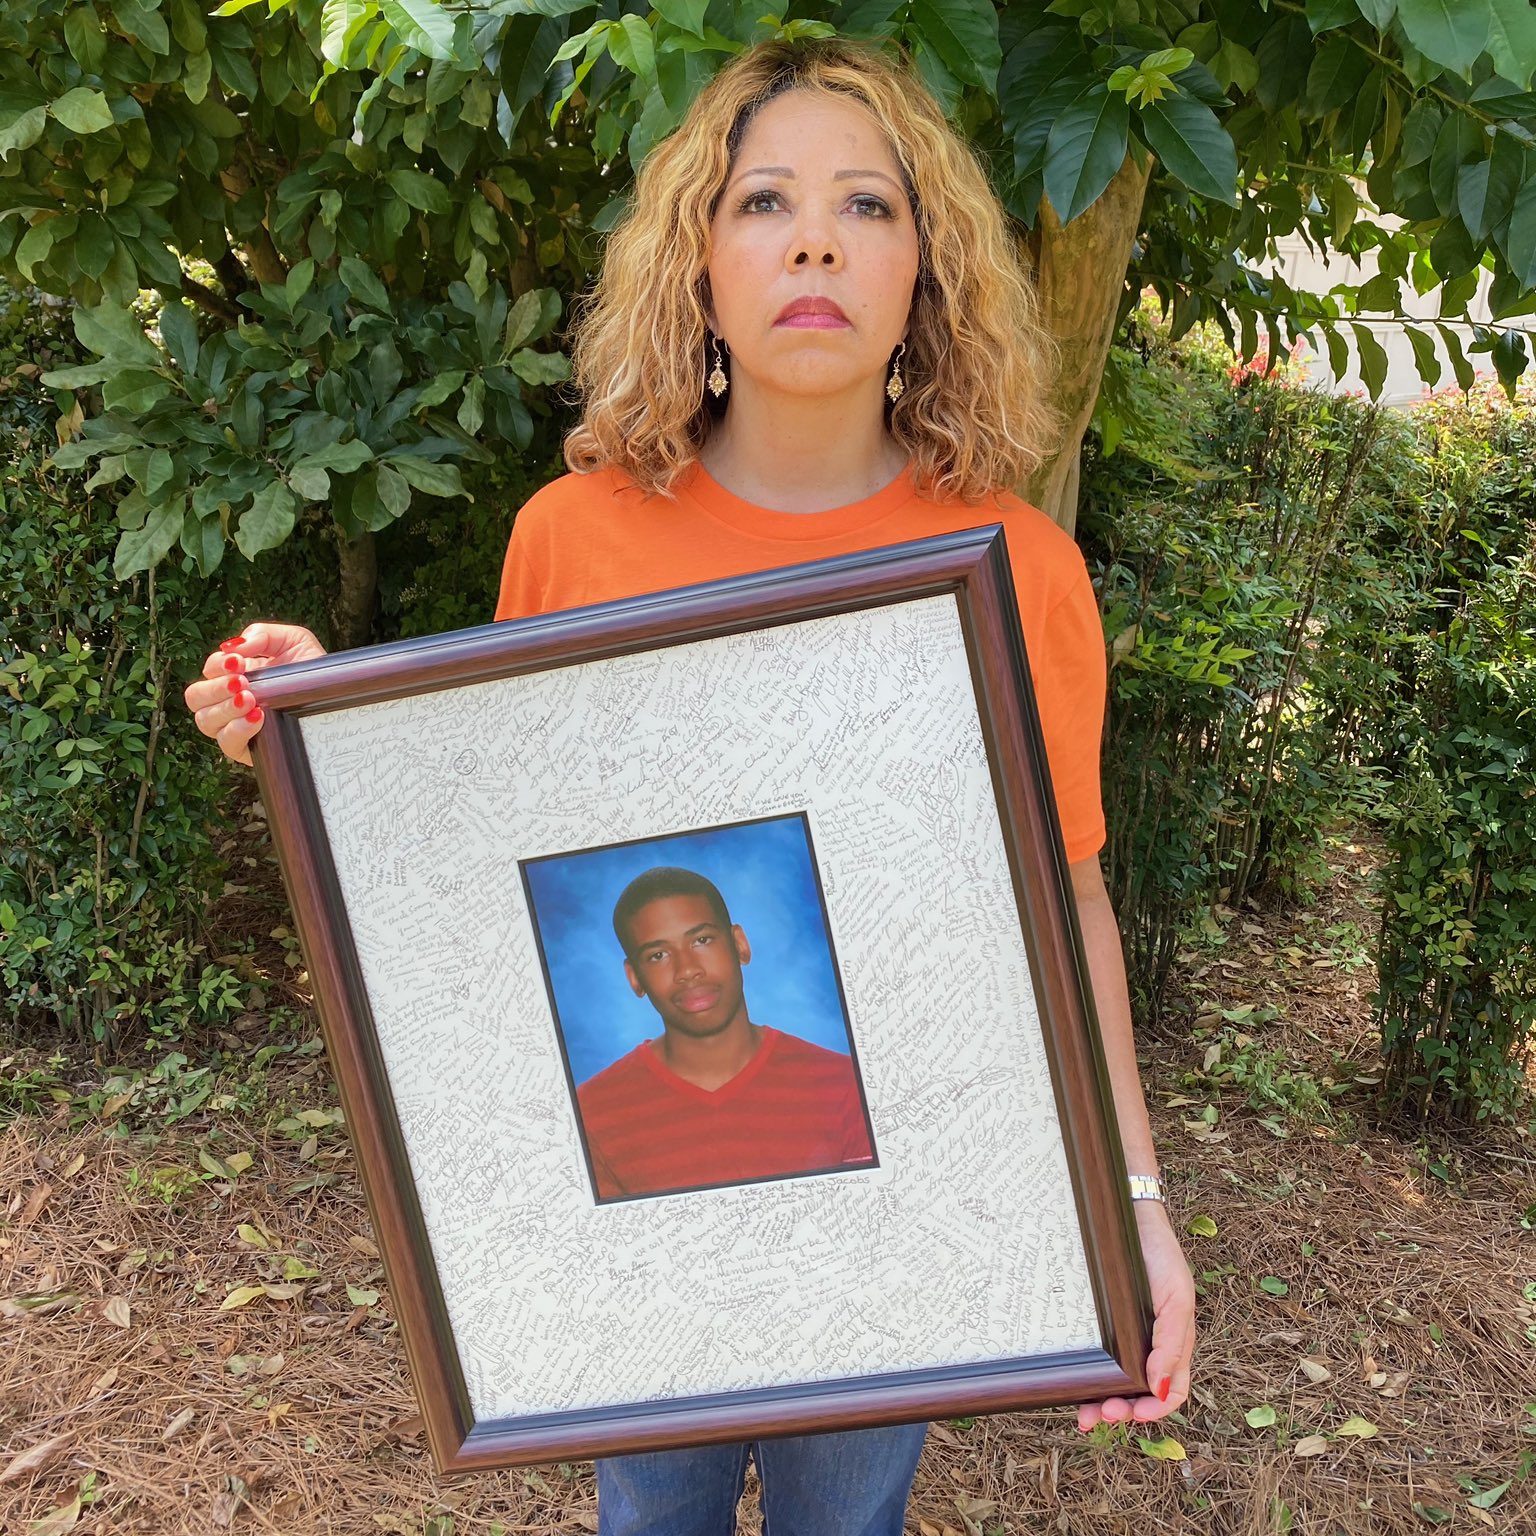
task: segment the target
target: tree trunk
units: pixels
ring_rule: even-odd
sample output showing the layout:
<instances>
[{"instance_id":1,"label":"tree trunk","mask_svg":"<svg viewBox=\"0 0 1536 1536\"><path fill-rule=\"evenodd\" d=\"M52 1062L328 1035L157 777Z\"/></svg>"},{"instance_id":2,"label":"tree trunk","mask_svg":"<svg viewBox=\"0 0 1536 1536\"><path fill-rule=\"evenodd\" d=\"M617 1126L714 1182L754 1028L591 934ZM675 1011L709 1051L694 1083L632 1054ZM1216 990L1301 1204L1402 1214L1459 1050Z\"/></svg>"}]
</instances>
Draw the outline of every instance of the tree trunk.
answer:
<instances>
[{"instance_id":1,"label":"tree trunk","mask_svg":"<svg viewBox=\"0 0 1536 1536\"><path fill-rule=\"evenodd\" d=\"M1035 282L1043 325L1056 342L1061 356L1054 397L1063 422L1060 444L1018 490L1019 496L1045 511L1070 533L1076 528L1081 443L1097 399L1152 166L1151 156L1140 169L1129 155L1098 200L1065 227L1043 196L1036 225L1026 238L1021 254Z\"/></svg>"},{"instance_id":2,"label":"tree trunk","mask_svg":"<svg viewBox=\"0 0 1536 1536\"><path fill-rule=\"evenodd\" d=\"M350 649L367 643L371 629L377 585L377 561L374 534L365 531L355 539L347 540L338 535L339 577L336 595L331 606L333 649Z\"/></svg>"}]
</instances>

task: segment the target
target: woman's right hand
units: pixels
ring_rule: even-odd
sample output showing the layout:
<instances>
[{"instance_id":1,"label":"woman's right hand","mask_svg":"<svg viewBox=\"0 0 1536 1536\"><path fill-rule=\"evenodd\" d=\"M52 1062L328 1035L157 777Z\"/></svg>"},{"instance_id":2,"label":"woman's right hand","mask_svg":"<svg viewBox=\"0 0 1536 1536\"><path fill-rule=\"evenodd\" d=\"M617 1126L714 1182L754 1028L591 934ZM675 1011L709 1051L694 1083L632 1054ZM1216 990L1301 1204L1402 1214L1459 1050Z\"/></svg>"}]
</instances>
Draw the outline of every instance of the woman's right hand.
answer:
<instances>
[{"instance_id":1,"label":"woman's right hand","mask_svg":"<svg viewBox=\"0 0 1536 1536\"><path fill-rule=\"evenodd\" d=\"M206 659L200 679L188 685L183 694L188 708L192 711L199 731L213 738L227 757L242 764L251 765L249 742L261 727L263 716L250 676L263 668L318 658L327 652L310 630L294 625L255 623L247 626L241 635L225 641Z\"/></svg>"}]
</instances>

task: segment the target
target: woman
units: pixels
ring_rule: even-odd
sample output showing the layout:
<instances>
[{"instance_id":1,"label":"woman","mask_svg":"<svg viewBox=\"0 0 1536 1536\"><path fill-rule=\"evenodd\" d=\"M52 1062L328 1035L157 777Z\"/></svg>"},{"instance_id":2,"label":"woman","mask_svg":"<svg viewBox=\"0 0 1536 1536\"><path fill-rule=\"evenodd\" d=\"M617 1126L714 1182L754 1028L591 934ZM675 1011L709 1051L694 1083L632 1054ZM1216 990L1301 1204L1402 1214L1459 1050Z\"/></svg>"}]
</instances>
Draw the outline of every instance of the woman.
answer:
<instances>
[{"instance_id":1,"label":"woman","mask_svg":"<svg viewBox=\"0 0 1536 1536\"><path fill-rule=\"evenodd\" d=\"M519 513L503 570L497 619L564 608L1000 521L1007 532L1028 656L1127 1160L1156 1312L1146 1397L1080 1406L1077 1425L1160 1418L1185 1402L1194 1340L1194 1286L1156 1185L1156 1160L1134 1054L1121 944L1096 857L1104 840L1098 758L1105 694L1104 642L1086 565L1068 534L1008 491L1038 463L1053 420L1044 392L1047 348L1003 213L976 159L912 72L844 39L759 44L727 64L640 169L631 211L610 237L602 275L573 322L572 359L584 417L565 442L570 472L536 494ZM604 1459L598 1466L601 1530L611 1536L725 1536L732 1528L749 1452L756 1451L768 1530L802 1536L897 1536L924 1432L920 1425ZM323 654L308 630L260 622L219 648L185 696L201 730L242 763L260 723L259 669Z\"/></svg>"}]
</instances>

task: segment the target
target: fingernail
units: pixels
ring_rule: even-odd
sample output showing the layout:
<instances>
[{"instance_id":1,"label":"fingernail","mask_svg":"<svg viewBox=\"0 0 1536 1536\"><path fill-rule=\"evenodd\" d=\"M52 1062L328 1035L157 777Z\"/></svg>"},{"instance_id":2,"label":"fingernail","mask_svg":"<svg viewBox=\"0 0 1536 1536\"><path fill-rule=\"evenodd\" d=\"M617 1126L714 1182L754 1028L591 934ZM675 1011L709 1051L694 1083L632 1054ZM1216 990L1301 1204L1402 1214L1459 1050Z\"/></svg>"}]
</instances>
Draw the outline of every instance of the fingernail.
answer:
<instances>
[{"instance_id":1,"label":"fingernail","mask_svg":"<svg viewBox=\"0 0 1536 1536\"><path fill-rule=\"evenodd\" d=\"M1160 1401L1166 1401L1168 1396L1171 1385L1171 1378L1165 1376L1159 1383L1156 1389L1156 1395Z\"/></svg>"},{"instance_id":2,"label":"fingernail","mask_svg":"<svg viewBox=\"0 0 1536 1536\"><path fill-rule=\"evenodd\" d=\"M226 670L232 672L243 669L243 659L235 656L226 656L224 662L224 666Z\"/></svg>"},{"instance_id":3,"label":"fingernail","mask_svg":"<svg viewBox=\"0 0 1536 1536\"><path fill-rule=\"evenodd\" d=\"M224 651L228 651L233 649L244 643L244 636L236 636L220 642L219 649Z\"/></svg>"},{"instance_id":4,"label":"fingernail","mask_svg":"<svg viewBox=\"0 0 1536 1536\"><path fill-rule=\"evenodd\" d=\"M263 712L258 705L245 715L245 719L251 723L258 723L262 718Z\"/></svg>"},{"instance_id":5,"label":"fingernail","mask_svg":"<svg viewBox=\"0 0 1536 1536\"><path fill-rule=\"evenodd\" d=\"M227 681L227 687L232 694L238 694L244 690L244 681L243 677L230 677Z\"/></svg>"},{"instance_id":6,"label":"fingernail","mask_svg":"<svg viewBox=\"0 0 1536 1536\"><path fill-rule=\"evenodd\" d=\"M235 702L238 709L243 711L249 708L254 702L253 696L243 691L236 696Z\"/></svg>"}]
</instances>

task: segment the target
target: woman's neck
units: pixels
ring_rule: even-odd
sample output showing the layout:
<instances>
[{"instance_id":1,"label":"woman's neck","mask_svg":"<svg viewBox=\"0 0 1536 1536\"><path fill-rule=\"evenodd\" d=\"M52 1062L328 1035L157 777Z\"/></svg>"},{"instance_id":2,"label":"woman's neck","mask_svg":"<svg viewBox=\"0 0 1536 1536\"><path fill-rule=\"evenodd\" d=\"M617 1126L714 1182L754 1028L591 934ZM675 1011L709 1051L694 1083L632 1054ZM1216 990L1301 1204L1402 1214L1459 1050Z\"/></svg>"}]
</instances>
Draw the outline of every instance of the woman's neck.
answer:
<instances>
[{"instance_id":1,"label":"woman's neck","mask_svg":"<svg viewBox=\"0 0 1536 1536\"><path fill-rule=\"evenodd\" d=\"M900 474L909 458L867 401L840 403L817 397L779 397L770 404L748 388L731 402L726 417L716 426L699 454L703 467L716 482L745 501L770 511L814 513L859 502L880 491Z\"/></svg>"}]
</instances>

